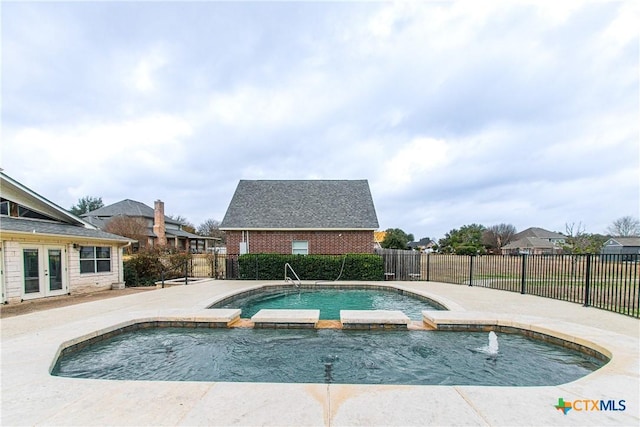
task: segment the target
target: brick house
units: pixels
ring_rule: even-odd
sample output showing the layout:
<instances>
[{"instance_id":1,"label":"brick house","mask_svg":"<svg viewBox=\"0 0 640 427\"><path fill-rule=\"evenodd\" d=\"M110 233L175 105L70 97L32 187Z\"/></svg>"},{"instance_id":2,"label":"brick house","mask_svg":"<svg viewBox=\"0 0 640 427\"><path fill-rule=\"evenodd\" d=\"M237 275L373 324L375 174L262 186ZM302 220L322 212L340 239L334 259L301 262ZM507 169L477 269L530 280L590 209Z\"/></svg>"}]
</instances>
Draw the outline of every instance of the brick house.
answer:
<instances>
[{"instance_id":1,"label":"brick house","mask_svg":"<svg viewBox=\"0 0 640 427\"><path fill-rule=\"evenodd\" d=\"M532 255L549 254L557 254L562 253L563 247L566 243L566 236L537 227L531 227L514 235L509 243L501 248L502 254L528 254Z\"/></svg>"},{"instance_id":2,"label":"brick house","mask_svg":"<svg viewBox=\"0 0 640 427\"><path fill-rule=\"evenodd\" d=\"M227 254L232 256L247 253L318 254L374 253L374 232L379 226L369 186L367 180L240 180L220 227L226 234Z\"/></svg>"},{"instance_id":3,"label":"brick house","mask_svg":"<svg viewBox=\"0 0 640 427\"><path fill-rule=\"evenodd\" d=\"M121 201L92 211L82 215L83 219L99 228L103 229L112 218L122 216L141 219L146 226L146 242L141 242L141 246L151 247L156 246L167 247L182 251L188 250L195 253L201 253L206 251L208 244L213 238L197 235L182 229L182 223L164 215L164 202L156 199L153 209L143 203L128 199Z\"/></svg>"},{"instance_id":4,"label":"brick house","mask_svg":"<svg viewBox=\"0 0 640 427\"><path fill-rule=\"evenodd\" d=\"M0 284L2 291L2 303L9 303L68 294L90 292L124 286L123 259L123 248L131 244L133 240L104 232L52 202L0 171Z\"/></svg>"}]
</instances>

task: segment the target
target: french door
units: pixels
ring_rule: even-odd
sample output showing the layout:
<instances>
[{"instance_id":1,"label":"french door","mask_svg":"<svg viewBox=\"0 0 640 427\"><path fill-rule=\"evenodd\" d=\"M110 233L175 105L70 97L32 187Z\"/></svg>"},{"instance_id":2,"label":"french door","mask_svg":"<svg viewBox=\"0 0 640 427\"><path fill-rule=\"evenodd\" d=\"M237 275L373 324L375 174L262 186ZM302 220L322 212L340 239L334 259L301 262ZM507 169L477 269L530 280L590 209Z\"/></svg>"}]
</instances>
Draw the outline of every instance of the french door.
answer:
<instances>
[{"instance_id":1,"label":"french door","mask_svg":"<svg viewBox=\"0 0 640 427\"><path fill-rule=\"evenodd\" d=\"M68 293L68 287L66 275L65 250L63 246L38 245L22 246L23 266L23 299L37 298L50 296L61 295Z\"/></svg>"}]
</instances>

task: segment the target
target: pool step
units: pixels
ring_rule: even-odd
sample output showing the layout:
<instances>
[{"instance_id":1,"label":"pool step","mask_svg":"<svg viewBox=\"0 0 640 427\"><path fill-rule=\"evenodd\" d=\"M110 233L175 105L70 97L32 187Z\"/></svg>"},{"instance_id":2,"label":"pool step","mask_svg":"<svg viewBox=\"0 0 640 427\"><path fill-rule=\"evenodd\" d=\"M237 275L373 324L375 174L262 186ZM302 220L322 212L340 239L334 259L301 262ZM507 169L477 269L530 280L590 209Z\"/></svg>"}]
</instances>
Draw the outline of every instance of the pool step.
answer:
<instances>
[{"instance_id":1,"label":"pool step","mask_svg":"<svg viewBox=\"0 0 640 427\"><path fill-rule=\"evenodd\" d=\"M340 320L319 320L320 310L270 309L262 309L249 319L243 318L237 319L228 325L232 327L245 328L295 329L312 328L321 329L337 329L368 330L383 329L387 330L408 329L416 330L421 329L435 329L425 322L413 321L401 311L395 310L340 310Z\"/></svg>"},{"instance_id":2,"label":"pool step","mask_svg":"<svg viewBox=\"0 0 640 427\"><path fill-rule=\"evenodd\" d=\"M305 310L283 309L262 309L250 318L254 323L254 328L290 328L294 329L303 328L315 328L319 320L320 310L315 309Z\"/></svg>"},{"instance_id":3,"label":"pool step","mask_svg":"<svg viewBox=\"0 0 640 427\"><path fill-rule=\"evenodd\" d=\"M362 329L366 330L377 329L407 329L411 322L410 318L401 311L397 310L340 310L340 318L343 329Z\"/></svg>"}]
</instances>

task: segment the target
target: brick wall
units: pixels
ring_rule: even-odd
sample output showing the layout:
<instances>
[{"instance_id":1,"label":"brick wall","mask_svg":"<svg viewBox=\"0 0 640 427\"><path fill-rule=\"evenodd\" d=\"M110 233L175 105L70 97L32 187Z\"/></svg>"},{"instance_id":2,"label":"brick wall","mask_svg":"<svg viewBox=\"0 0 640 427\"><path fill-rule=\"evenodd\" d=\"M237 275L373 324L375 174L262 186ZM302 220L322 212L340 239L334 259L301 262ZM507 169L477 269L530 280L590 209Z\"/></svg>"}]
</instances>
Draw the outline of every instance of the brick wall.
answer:
<instances>
[{"instance_id":1,"label":"brick wall","mask_svg":"<svg viewBox=\"0 0 640 427\"><path fill-rule=\"evenodd\" d=\"M252 231L245 232L245 238L248 232L249 253L269 253L292 254L292 244L293 240L307 241L309 254L328 254L361 253L373 253L374 241L373 231ZM239 245L242 240L242 231L226 231L226 239L227 255L239 255Z\"/></svg>"}]
</instances>

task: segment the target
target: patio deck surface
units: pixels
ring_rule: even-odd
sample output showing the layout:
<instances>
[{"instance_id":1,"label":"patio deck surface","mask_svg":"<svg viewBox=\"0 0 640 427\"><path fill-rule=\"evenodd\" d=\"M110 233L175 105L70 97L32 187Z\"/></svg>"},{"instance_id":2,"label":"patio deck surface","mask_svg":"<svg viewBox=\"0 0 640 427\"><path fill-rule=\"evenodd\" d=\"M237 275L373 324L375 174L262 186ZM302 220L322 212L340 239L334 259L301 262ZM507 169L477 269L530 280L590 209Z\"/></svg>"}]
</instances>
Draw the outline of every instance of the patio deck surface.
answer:
<instances>
[{"instance_id":1,"label":"patio deck surface","mask_svg":"<svg viewBox=\"0 0 640 427\"><path fill-rule=\"evenodd\" d=\"M177 286L6 318L1 320L1 426L31 425L180 425L377 426L472 425L511 426L519 425L640 426L640 320L575 304L503 291L431 282L382 282L431 297L446 305L452 311L446 317L470 320L494 318L546 331L610 353L612 360L598 371L571 383L545 387L417 386L350 385L342 384L290 384L138 381L114 381L53 377L49 372L62 343L74 343L80 337L93 335L141 320L176 319L193 319L201 316L205 307L231 293L272 282L228 281L211 281L185 286ZM554 408L560 397L566 401L625 400L625 411L570 411L566 415Z\"/></svg>"}]
</instances>

